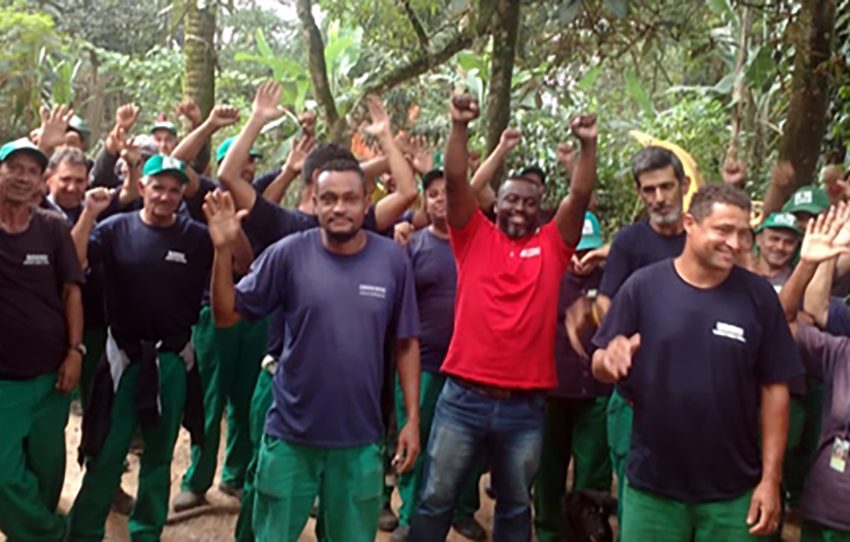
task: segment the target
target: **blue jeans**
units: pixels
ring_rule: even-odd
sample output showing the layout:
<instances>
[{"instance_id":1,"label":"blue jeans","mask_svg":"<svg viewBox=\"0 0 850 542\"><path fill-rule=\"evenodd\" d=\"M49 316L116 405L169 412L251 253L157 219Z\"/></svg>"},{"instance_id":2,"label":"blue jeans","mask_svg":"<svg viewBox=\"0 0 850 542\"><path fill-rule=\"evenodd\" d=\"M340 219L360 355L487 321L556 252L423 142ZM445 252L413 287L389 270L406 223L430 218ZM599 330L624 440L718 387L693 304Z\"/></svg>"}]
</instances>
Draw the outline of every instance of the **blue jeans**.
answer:
<instances>
[{"instance_id":1,"label":"blue jeans","mask_svg":"<svg viewBox=\"0 0 850 542\"><path fill-rule=\"evenodd\" d=\"M506 399L496 399L469 388L449 377L438 400L427 450L424 477L425 481L420 500L410 524L409 542L443 542L450 528L454 509L467 479L474 475L478 458L487 452L491 460L491 477L496 499L493 534L493 541L519 542L530 541L532 532L530 491L539 466L543 432L545 392L528 392Z\"/></svg>"}]
</instances>

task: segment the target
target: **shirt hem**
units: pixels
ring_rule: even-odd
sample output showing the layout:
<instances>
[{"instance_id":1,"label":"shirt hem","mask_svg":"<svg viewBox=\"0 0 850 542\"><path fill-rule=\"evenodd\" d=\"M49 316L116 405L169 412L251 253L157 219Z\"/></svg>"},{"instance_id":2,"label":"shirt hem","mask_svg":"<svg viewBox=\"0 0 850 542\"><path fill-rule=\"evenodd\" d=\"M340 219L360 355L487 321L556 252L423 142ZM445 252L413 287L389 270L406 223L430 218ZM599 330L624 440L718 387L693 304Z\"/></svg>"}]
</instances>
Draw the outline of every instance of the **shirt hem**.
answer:
<instances>
[{"instance_id":1,"label":"shirt hem","mask_svg":"<svg viewBox=\"0 0 850 542\"><path fill-rule=\"evenodd\" d=\"M318 440L306 438L301 438L291 435L286 434L266 428L265 433L271 436L295 445L320 448L328 448L335 449L361 447L372 444L380 443L382 439L381 437L359 439L352 441L343 441L345 442L330 440Z\"/></svg>"},{"instance_id":2,"label":"shirt hem","mask_svg":"<svg viewBox=\"0 0 850 542\"><path fill-rule=\"evenodd\" d=\"M651 484L643 484L639 480L635 480L627 474L628 485L642 492L650 493L654 496L678 501L690 504L706 504L715 502L728 501L739 498L756 487L757 481L750 483L738 490L707 495L695 495L691 493L681 493L674 491L660 490L651 486Z\"/></svg>"},{"instance_id":3,"label":"shirt hem","mask_svg":"<svg viewBox=\"0 0 850 542\"><path fill-rule=\"evenodd\" d=\"M474 374L470 374L450 369L442 368L442 373L448 376L461 378L477 384L488 386L492 386L514 390L512 389L527 391L549 391L557 386L557 382L526 382L510 381L510 384L506 384L504 380L496 379Z\"/></svg>"}]
</instances>

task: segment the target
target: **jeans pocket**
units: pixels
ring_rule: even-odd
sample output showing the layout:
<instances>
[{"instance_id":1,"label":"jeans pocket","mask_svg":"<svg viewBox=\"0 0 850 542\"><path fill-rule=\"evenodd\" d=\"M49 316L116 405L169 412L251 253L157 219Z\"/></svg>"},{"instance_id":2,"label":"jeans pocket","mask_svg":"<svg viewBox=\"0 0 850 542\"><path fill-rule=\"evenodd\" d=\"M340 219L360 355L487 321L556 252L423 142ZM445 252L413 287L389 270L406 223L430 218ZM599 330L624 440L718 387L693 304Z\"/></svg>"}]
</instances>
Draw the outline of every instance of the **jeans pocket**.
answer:
<instances>
[{"instance_id":1,"label":"jeans pocket","mask_svg":"<svg viewBox=\"0 0 850 542\"><path fill-rule=\"evenodd\" d=\"M455 404L463 404L465 399L471 392L469 389L458 383L451 377L446 380L440 395L440 400Z\"/></svg>"}]
</instances>

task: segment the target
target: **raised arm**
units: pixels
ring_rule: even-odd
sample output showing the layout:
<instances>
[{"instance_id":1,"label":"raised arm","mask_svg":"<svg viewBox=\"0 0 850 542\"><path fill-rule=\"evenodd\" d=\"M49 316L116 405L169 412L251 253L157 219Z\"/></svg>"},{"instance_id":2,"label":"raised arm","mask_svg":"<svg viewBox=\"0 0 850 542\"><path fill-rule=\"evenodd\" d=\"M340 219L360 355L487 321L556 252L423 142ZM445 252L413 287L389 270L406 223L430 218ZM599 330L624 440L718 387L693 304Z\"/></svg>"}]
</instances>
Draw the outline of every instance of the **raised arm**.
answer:
<instances>
[{"instance_id":1,"label":"raised arm","mask_svg":"<svg viewBox=\"0 0 850 542\"><path fill-rule=\"evenodd\" d=\"M305 133L301 138L293 142L292 147L285 163L276 177L266 188L263 192L263 197L277 205L280 204L293 180L301 173L304 161L306 157L315 145L315 138L310 134Z\"/></svg>"},{"instance_id":2,"label":"raised arm","mask_svg":"<svg viewBox=\"0 0 850 542\"><path fill-rule=\"evenodd\" d=\"M571 178L570 192L562 201L559 206L555 218L558 228L565 243L570 246L575 247L580 240L584 219L584 214L590 201L592 193L596 180L596 160L598 129L596 117L592 115L583 114L574 118L570 125L571 131L580 141L581 147ZM561 144L558 150L559 154L568 151L567 147Z\"/></svg>"},{"instance_id":3,"label":"raised arm","mask_svg":"<svg viewBox=\"0 0 850 542\"><path fill-rule=\"evenodd\" d=\"M842 252L838 257L823 261L818 267L805 292L803 303L804 311L813 317L817 326L823 328L828 324L830 297L834 277L841 274L836 269L841 266L841 261L846 259L850 256L850 252ZM845 202L838 205L836 221L841 223L840 230L832 243L837 247L847 247L850 242L850 208Z\"/></svg>"},{"instance_id":4,"label":"raised arm","mask_svg":"<svg viewBox=\"0 0 850 542\"><path fill-rule=\"evenodd\" d=\"M107 208L114 195L114 189L108 189L101 187L91 189L86 192L83 211L71 231L71 235L80 264L83 269L88 268L88 249L89 239L97 217L101 212Z\"/></svg>"},{"instance_id":5,"label":"raised arm","mask_svg":"<svg viewBox=\"0 0 850 542\"><path fill-rule=\"evenodd\" d=\"M835 243L842 228L850 215L850 210L843 202L838 208L834 207L827 212L819 215L816 220L809 221L800 251L800 261L789 279L783 287L779 296L786 318L790 323L794 323L804 295L818 267L826 262L833 262L838 255L847 252L848 248ZM795 326L792 326L792 331L796 332Z\"/></svg>"},{"instance_id":6,"label":"raised arm","mask_svg":"<svg viewBox=\"0 0 850 542\"><path fill-rule=\"evenodd\" d=\"M509 153L519 144L521 137L520 131L514 128L507 128L502 132L499 143L490 154L476 170L470 183L476 194L479 205L482 209L491 209L496 200L496 195L492 188L492 182L501 168L502 168Z\"/></svg>"},{"instance_id":7,"label":"raised arm","mask_svg":"<svg viewBox=\"0 0 850 542\"><path fill-rule=\"evenodd\" d=\"M187 135L183 138L172 153L173 157L181 159L188 164L194 160L216 132L225 127L235 124L239 120L240 114L239 110L235 107L226 105L216 105L211 111L209 115L200 125L196 127Z\"/></svg>"},{"instance_id":8,"label":"raised arm","mask_svg":"<svg viewBox=\"0 0 850 542\"><path fill-rule=\"evenodd\" d=\"M41 118L42 124L39 131L39 136L37 144L46 156L50 157L53 153L56 147L63 144L70 121L74 114L74 110L62 105L56 105L52 109L42 108L41 112Z\"/></svg>"},{"instance_id":9,"label":"raised arm","mask_svg":"<svg viewBox=\"0 0 850 542\"><path fill-rule=\"evenodd\" d=\"M478 209L478 203L473 189L469 183L467 175L468 161L468 124L477 118L480 112L478 102L468 95L452 96L450 104L451 122L451 127L447 143L444 162L444 172L446 180L447 202L447 219L450 226L457 229L463 229Z\"/></svg>"},{"instance_id":10,"label":"raised arm","mask_svg":"<svg viewBox=\"0 0 850 542\"><path fill-rule=\"evenodd\" d=\"M266 82L259 85L254 100L252 113L247 122L229 149L223 161L219 164L218 175L219 180L232 195L237 209L251 210L257 198L256 192L249 182L241 178L241 169L243 165L249 158L250 149L259 135L261 130L267 123L281 117L285 112L280 105L281 93L281 86L275 82Z\"/></svg>"},{"instance_id":11,"label":"raised arm","mask_svg":"<svg viewBox=\"0 0 850 542\"><path fill-rule=\"evenodd\" d=\"M230 193L219 190L208 193L202 207L207 220L208 229L214 249L213 266L211 277L211 306L215 325L221 328L230 327L242 319L235 306L236 293L233 278L233 263L237 245L242 241L241 221L247 214L247 210L236 211L233 200Z\"/></svg>"},{"instance_id":12,"label":"raised arm","mask_svg":"<svg viewBox=\"0 0 850 542\"><path fill-rule=\"evenodd\" d=\"M128 206L139 198L139 192L138 188L142 173L142 159L140 150L133 137L129 142L125 143L121 152L121 157L127 165L128 172L122 184L119 194L119 204L122 208Z\"/></svg>"},{"instance_id":13,"label":"raised arm","mask_svg":"<svg viewBox=\"0 0 850 542\"><path fill-rule=\"evenodd\" d=\"M377 139L388 162L390 172L396 184L396 191L381 199L376 205L375 211L376 225L379 232L389 229L414 202L418 195L418 191L413 171L410 165L393 137L388 115L380 98L374 95L369 95L366 99L372 122L366 129L369 134Z\"/></svg>"}]
</instances>

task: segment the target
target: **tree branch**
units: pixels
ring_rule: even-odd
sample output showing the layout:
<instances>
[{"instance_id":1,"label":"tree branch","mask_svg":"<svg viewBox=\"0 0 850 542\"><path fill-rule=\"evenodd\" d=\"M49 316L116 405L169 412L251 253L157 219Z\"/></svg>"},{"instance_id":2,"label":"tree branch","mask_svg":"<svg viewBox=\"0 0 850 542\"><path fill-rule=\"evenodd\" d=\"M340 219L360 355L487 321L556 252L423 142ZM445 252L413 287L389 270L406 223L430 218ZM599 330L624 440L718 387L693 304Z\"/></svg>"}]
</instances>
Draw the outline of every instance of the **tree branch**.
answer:
<instances>
[{"instance_id":1,"label":"tree branch","mask_svg":"<svg viewBox=\"0 0 850 542\"><path fill-rule=\"evenodd\" d=\"M403 0L402 4L406 14L413 28L421 47L426 52L429 48L429 39L424 29L415 12L410 5L409 0Z\"/></svg>"},{"instance_id":2,"label":"tree branch","mask_svg":"<svg viewBox=\"0 0 850 542\"><path fill-rule=\"evenodd\" d=\"M339 117L334 98L331 92L324 55L324 43L320 31L313 18L311 10L312 4L311 0L296 0L296 11L301 24L303 36L308 48L308 65L315 96L324 113L327 126L333 126L339 121Z\"/></svg>"},{"instance_id":3,"label":"tree branch","mask_svg":"<svg viewBox=\"0 0 850 542\"><path fill-rule=\"evenodd\" d=\"M418 76L426 72L434 66L439 65L446 62L456 53L472 45L474 36L470 29L464 29L437 51L432 53L426 49L406 64L397 67L389 71L365 89L364 94L380 94L408 80Z\"/></svg>"}]
</instances>

